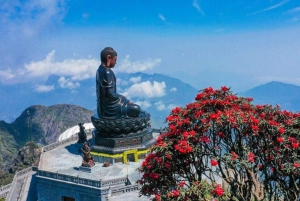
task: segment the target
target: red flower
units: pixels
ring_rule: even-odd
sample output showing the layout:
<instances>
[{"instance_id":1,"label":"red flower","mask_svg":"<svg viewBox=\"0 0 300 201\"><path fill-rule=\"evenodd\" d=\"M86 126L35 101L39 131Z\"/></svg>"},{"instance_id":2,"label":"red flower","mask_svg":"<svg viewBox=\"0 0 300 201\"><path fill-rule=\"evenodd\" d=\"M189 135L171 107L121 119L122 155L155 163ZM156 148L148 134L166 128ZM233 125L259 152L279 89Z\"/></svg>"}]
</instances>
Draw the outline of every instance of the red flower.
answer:
<instances>
[{"instance_id":1,"label":"red flower","mask_svg":"<svg viewBox=\"0 0 300 201\"><path fill-rule=\"evenodd\" d=\"M252 152L250 152L247 157L248 161L252 163L254 162L255 156Z\"/></svg>"},{"instance_id":2,"label":"red flower","mask_svg":"<svg viewBox=\"0 0 300 201\"><path fill-rule=\"evenodd\" d=\"M174 114L178 114L181 110L181 108L179 107L177 107L173 109L172 112Z\"/></svg>"},{"instance_id":3,"label":"red flower","mask_svg":"<svg viewBox=\"0 0 300 201\"><path fill-rule=\"evenodd\" d=\"M144 167L147 166L147 161L145 159L142 163L143 168Z\"/></svg>"},{"instance_id":4,"label":"red flower","mask_svg":"<svg viewBox=\"0 0 300 201\"><path fill-rule=\"evenodd\" d=\"M213 114L210 114L210 118L214 120L218 118L219 118L220 114L215 113L211 113Z\"/></svg>"},{"instance_id":5,"label":"red flower","mask_svg":"<svg viewBox=\"0 0 300 201\"><path fill-rule=\"evenodd\" d=\"M292 147L296 149L299 148L299 143L298 142L294 142L293 144L292 142Z\"/></svg>"},{"instance_id":6,"label":"red flower","mask_svg":"<svg viewBox=\"0 0 300 201\"><path fill-rule=\"evenodd\" d=\"M202 112L203 111L196 111L195 116L195 118L199 118L201 116Z\"/></svg>"},{"instance_id":7,"label":"red flower","mask_svg":"<svg viewBox=\"0 0 300 201\"><path fill-rule=\"evenodd\" d=\"M237 160L238 158L238 154L236 154L236 153L232 151L231 154L232 154L231 159L232 160Z\"/></svg>"},{"instance_id":8,"label":"red flower","mask_svg":"<svg viewBox=\"0 0 300 201\"><path fill-rule=\"evenodd\" d=\"M216 195L217 196L223 196L224 195L224 191L221 186L220 184L218 185L216 185L214 191L213 189L212 194Z\"/></svg>"},{"instance_id":9,"label":"red flower","mask_svg":"<svg viewBox=\"0 0 300 201\"><path fill-rule=\"evenodd\" d=\"M258 130L258 126L254 125L251 125L252 130L255 132L259 131Z\"/></svg>"},{"instance_id":10,"label":"red flower","mask_svg":"<svg viewBox=\"0 0 300 201\"><path fill-rule=\"evenodd\" d=\"M192 131L190 131L188 132L191 137L195 137L196 133L193 129Z\"/></svg>"},{"instance_id":11,"label":"red flower","mask_svg":"<svg viewBox=\"0 0 300 201\"><path fill-rule=\"evenodd\" d=\"M182 136L183 136L184 139L187 139L189 136L188 132L183 132Z\"/></svg>"},{"instance_id":12,"label":"red flower","mask_svg":"<svg viewBox=\"0 0 300 201\"><path fill-rule=\"evenodd\" d=\"M179 139L178 144L174 145L174 148L178 151L183 154L186 154L193 151L193 149L188 143L186 140L180 140Z\"/></svg>"},{"instance_id":13,"label":"red flower","mask_svg":"<svg viewBox=\"0 0 300 201\"><path fill-rule=\"evenodd\" d=\"M297 142L297 140L293 137L288 137L288 141L289 141L293 143Z\"/></svg>"},{"instance_id":14,"label":"red flower","mask_svg":"<svg viewBox=\"0 0 300 201\"><path fill-rule=\"evenodd\" d=\"M277 137L277 139L276 139L278 143L280 143L284 142L284 138L282 137Z\"/></svg>"},{"instance_id":15,"label":"red flower","mask_svg":"<svg viewBox=\"0 0 300 201\"><path fill-rule=\"evenodd\" d=\"M229 90L226 86L222 86L221 89L221 90L225 92Z\"/></svg>"},{"instance_id":16,"label":"red flower","mask_svg":"<svg viewBox=\"0 0 300 201\"><path fill-rule=\"evenodd\" d=\"M181 187L183 187L185 185L185 181L181 181L179 185Z\"/></svg>"},{"instance_id":17,"label":"red flower","mask_svg":"<svg viewBox=\"0 0 300 201\"><path fill-rule=\"evenodd\" d=\"M281 127L282 128L278 128L280 129L278 130L280 134L283 134L285 131L285 129Z\"/></svg>"},{"instance_id":18,"label":"red flower","mask_svg":"<svg viewBox=\"0 0 300 201\"><path fill-rule=\"evenodd\" d=\"M253 98L249 97L244 99L246 99L246 100L250 102L253 101Z\"/></svg>"},{"instance_id":19,"label":"red flower","mask_svg":"<svg viewBox=\"0 0 300 201\"><path fill-rule=\"evenodd\" d=\"M219 137L223 139L224 137L225 139L225 136L223 132L219 132L217 133Z\"/></svg>"},{"instance_id":20,"label":"red flower","mask_svg":"<svg viewBox=\"0 0 300 201\"><path fill-rule=\"evenodd\" d=\"M201 139L201 141L205 143L209 143L210 141L210 139L206 136L202 136Z\"/></svg>"},{"instance_id":21,"label":"red flower","mask_svg":"<svg viewBox=\"0 0 300 201\"><path fill-rule=\"evenodd\" d=\"M149 177L155 180L157 180L159 177L160 176L156 173L151 172L150 174L149 172Z\"/></svg>"},{"instance_id":22,"label":"red flower","mask_svg":"<svg viewBox=\"0 0 300 201\"><path fill-rule=\"evenodd\" d=\"M300 167L300 163L294 163L294 167L297 168L299 168Z\"/></svg>"},{"instance_id":23,"label":"red flower","mask_svg":"<svg viewBox=\"0 0 300 201\"><path fill-rule=\"evenodd\" d=\"M173 189L173 195L174 197L178 197L179 196L179 192L176 188L174 191Z\"/></svg>"},{"instance_id":24,"label":"red flower","mask_svg":"<svg viewBox=\"0 0 300 201\"><path fill-rule=\"evenodd\" d=\"M166 158L170 160L171 158L172 160L172 157L169 153L168 155L167 153Z\"/></svg>"},{"instance_id":25,"label":"red flower","mask_svg":"<svg viewBox=\"0 0 300 201\"><path fill-rule=\"evenodd\" d=\"M211 87L207 87L209 88L205 88L204 91L206 93L210 93L214 92L214 89Z\"/></svg>"},{"instance_id":26,"label":"red flower","mask_svg":"<svg viewBox=\"0 0 300 201\"><path fill-rule=\"evenodd\" d=\"M218 165L218 161L217 161L213 159L211 159L211 165L213 166L217 166Z\"/></svg>"},{"instance_id":27,"label":"red flower","mask_svg":"<svg viewBox=\"0 0 300 201\"><path fill-rule=\"evenodd\" d=\"M195 98L195 100L198 100L203 99L204 95L203 93L201 93L197 94L197 96Z\"/></svg>"},{"instance_id":28,"label":"red flower","mask_svg":"<svg viewBox=\"0 0 300 201\"><path fill-rule=\"evenodd\" d=\"M161 196L158 194L155 195L155 200L158 201L162 200L161 199Z\"/></svg>"}]
</instances>

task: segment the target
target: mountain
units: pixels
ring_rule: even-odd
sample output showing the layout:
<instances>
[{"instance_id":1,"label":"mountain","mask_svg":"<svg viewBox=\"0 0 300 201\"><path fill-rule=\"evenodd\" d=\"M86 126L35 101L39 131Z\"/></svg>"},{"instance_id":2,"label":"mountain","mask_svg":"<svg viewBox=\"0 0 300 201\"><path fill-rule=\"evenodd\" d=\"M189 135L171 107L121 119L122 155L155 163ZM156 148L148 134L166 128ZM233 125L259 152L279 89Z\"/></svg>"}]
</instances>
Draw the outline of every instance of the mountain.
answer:
<instances>
[{"instance_id":1,"label":"mountain","mask_svg":"<svg viewBox=\"0 0 300 201\"><path fill-rule=\"evenodd\" d=\"M24 110L18 118L12 123L7 123L4 121L0 121L0 178L1 176L0 184L2 185L11 182L14 172L18 170L22 169L33 164L38 158L41 149L31 142L27 143L30 139L30 132L32 135L32 140L33 140L41 144L49 144L55 142L58 138L59 135L67 129L81 122L90 122L90 118L93 114L93 112L81 107L74 105L60 104L47 107L45 106L37 105L31 106ZM29 116L31 120L31 130L29 130L28 124Z\"/></svg>"},{"instance_id":2,"label":"mountain","mask_svg":"<svg viewBox=\"0 0 300 201\"><path fill-rule=\"evenodd\" d=\"M238 94L239 96L250 97L254 98L254 103L257 104L270 104L274 106L278 103L282 109L284 109L295 112L300 111L300 86L293 85L275 81L273 81L253 88L244 92Z\"/></svg>"},{"instance_id":3,"label":"mountain","mask_svg":"<svg viewBox=\"0 0 300 201\"><path fill-rule=\"evenodd\" d=\"M3 121L0 121L0 169L4 167L8 164L12 162L17 155L19 149L25 145L30 139L30 135L32 136L31 140L45 145L55 142L58 139L59 135L67 129L76 125L80 122L91 122L91 117L93 114L93 112L84 108L74 105L60 104L58 105L49 106L49 107L38 105L31 106L23 111L19 117L15 121L11 123L7 123ZM29 118L30 116L31 122L31 129L29 129L28 122Z\"/></svg>"}]
</instances>

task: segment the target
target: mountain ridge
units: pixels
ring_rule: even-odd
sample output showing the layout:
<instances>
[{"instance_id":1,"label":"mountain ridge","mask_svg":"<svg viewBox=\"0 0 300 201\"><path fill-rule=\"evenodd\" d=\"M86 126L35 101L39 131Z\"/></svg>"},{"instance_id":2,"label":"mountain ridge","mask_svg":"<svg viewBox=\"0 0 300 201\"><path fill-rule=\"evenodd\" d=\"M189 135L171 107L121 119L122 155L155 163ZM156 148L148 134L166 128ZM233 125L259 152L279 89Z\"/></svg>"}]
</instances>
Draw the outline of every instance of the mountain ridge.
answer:
<instances>
[{"instance_id":1,"label":"mountain ridge","mask_svg":"<svg viewBox=\"0 0 300 201\"><path fill-rule=\"evenodd\" d=\"M278 103L282 109L293 111L293 112L300 111L300 86L295 85L293 84L289 84L277 81L273 81L258 86L241 93L238 93L239 96L251 97L254 98L253 104L270 104L274 106Z\"/></svg>"}]
</instances>

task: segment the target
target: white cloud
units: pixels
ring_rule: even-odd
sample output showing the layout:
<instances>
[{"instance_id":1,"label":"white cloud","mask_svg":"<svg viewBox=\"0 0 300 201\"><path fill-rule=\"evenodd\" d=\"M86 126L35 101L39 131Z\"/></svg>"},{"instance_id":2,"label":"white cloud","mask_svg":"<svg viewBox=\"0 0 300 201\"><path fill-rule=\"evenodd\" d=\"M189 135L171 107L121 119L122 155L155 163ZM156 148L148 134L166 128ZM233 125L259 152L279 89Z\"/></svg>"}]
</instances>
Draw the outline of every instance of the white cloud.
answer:
<instances>
[{"instance_id":1,"label":"white cloud","mask_svg":"<svg viewBox=\"0 0 300 201\"><path fill-rule=\"evenodd\" d=\"M0 76L1 80L5 80L14 78L15 76L15 75L9 67L8 69L4 70L5 71L0 70Z\"/></svg>"},{"instance_id":2,"label":"white cloud","mask_svg":"<svg viewBox=\"0 0 300 201\"><path fill-rule=\"evenodd\" d=\"M159 101L153 104L157 107L155 108L160 111L165 110L171 110L178 106L179 105L171 104L170 103L167 107L162 101Z\"/></svg>"},{"instance_id":3,"label":"white cloud","mask_svg":"<svg viewBox=\"0 0 300 201\"><path fill-rule=\"evenodd\" d=\"M166 86L165 82L158 82L154 81L153 84L149 81L145 81L147 82L137 83L134 84L124 92L123 95L129 98L130 97L149 98L157 97L161 97L165 95L165 90Z\"/></svg>"},{"instance_id":4,"label":"white cloud","mask_svg":"<svg viewBox=\"0 0 300 201\"><path fill-rule=\"evenodd\" d=\"M279 3L274 5L262 10L251 13L250 15L252 15L264 12L269 11L282 6L283 5L289 2L291 0L284 0Z\"/></svg>"},{"instance_id":5,"label":"white cloud","mask_svg":"<svg viewBox=\"0 0 300 201\"><path fill-rule=\"evenodd\" d=\"M170 92L176 92L177 90L178 89L174 87L170 89Z\"/></svg>"},{"instance_id":6,"label":"white cloud","mask_svg":"<svg viewBox=\"0 0 300 201\"><path fill-rule=\"evenodd\" d=\"M135 104L139 105L142 109L146 109L152 106L152 104L147 100L143 100L145 101L136 101Z\"/></svg>"},{"instance_id":7,"label":"white cloud","mask_svg":"<svg viewBox=\"0 0 300 201\"><path fill-rule=\"evenodd\" d=\"M37 85L35 89L35 91L40 92L38 93L44 92L48 92L54 90L54 85Z\"/></svg>"},{"instance_id":8,"label":"white cloud","mask_svg":"<svg viewBox=\"0 0 300 201\"><path fill-rule=\"evenodd\" d=\"M72 59L67 59L61 62L56 62L55 59L55 49L48 54L44 60L35 62L31 62L30 64L25 64L25 73L33 77L47 77L52 74L54 74L64 76L73 76L72 80L81 80L96 76L95 75L95 73L99 64L99 61L92 59L80 59L76 60Z\"/></svg>"},{"instance_id":9,"label":"white cloud","mask_svg":"<svg viewBox=\"0 0 300 201\"><path fill-rule=\"evenodd\" d=\"M116 83L117 81L117 85L121 86L119 85L124 86L125 86L129 84L130 83L126 80L123 80L119 78L117 78Z\"/></svg>"},{"instance_id":10,"label":"white cloud","mask_svg":"<svg viewBox=\"0 0 300 201\"><path fill-rule=\"evenodd\" d=\"M50 27L61 22L66 13L64 0L30 0L26 1L12 0L6 2L2 4L1 16L2 20L0 21L1 25L6 25L3 27L7 27L7 32L11 34L15 33L18 35L22 34L25 36L30 37L35 35L45 30L49 30ZM45 29L46 26L49 29Z\"/></svg>"},{"instance_id":11,"label":"white cloud","mask_svg":"<svg viewBox=\"0 0 300 201\"><path fill-rule=\"evenodd\" d=\"M162 14L159 14L158 17L163 21L167 20L166 19Z\"/></svg>"},{"instance_id":12,"label":"white cloud","mask_svg":"<svg viewBox=\"0 0 300 201\"><path fill-rule=\"evenodd\" d=\"M161 111L166 109L166 107L162 101L158 101L160 102L156 102L155 105L157 109L157 110Z\"/></svg>"},{"instance_id":13,"label":"white cloud","mask_svg":"<svg viewBox=\"0 0 300 201\"><path fill-rule=\"evenodd\" d=\"M113 70L116 72L120 72L131 73L140 72L142 71L154 69L152 68L157 65L161 62L161 59L148 59L145 61L143 61L131 62L129 59L130 56L128 54L125 59L121 61L121 64Z\"/></svg>"},{"instance_id":14,"label":"white cloud","mask_svg":"<svg viewBox=\"0 0 300 201\"><path fill-rule=\"evenodd\" d=\"M60 77L60 80L59 78L58 82L61 88L66 88L73 89L78 87L81 85L77 82L73 82L71 78L67 78L67 79L64 77Z\"/></svg>"},{"instance_id":15,"label":"white cloud","mask_svg":"<svg viewBox=\"0 0 300 201\"><path fill-rule=\"evenodd\" d=\"M193 7L195 7L199 13L200 12L204 17L205 14L201 8L198 2L198 0L194 0L193 3Z\"/></svg>"},{"instance_id":16,"label":"white cloud","mask_svg":"<svg viewBox=\"0 0 300 201\"><path fill-rule=\"evenodd\" d=\"M136 83L140 82L141 80L141 76L137 76L139 77L131 77L130 80L131 82Z\"/></svg>"}]
</instances>

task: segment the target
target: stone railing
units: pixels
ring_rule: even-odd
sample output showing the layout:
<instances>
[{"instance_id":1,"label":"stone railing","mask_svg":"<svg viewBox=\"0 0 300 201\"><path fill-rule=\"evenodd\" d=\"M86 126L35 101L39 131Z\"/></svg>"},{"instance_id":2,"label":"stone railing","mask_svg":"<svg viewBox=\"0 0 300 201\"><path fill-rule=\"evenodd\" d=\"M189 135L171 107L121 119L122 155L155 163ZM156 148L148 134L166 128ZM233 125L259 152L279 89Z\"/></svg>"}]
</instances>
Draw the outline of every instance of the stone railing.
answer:
<instances>
[{"instance_id":1,"label":"stone railing","mask_svg":"<svg viewBox=\"0 0 300 201\"><path fill-rule=\"evenodd\" d=\"M54 143L47 145L43 147L42 152L46 152L54 149L61 145L66 144L73 141L78 140L78 133L76 133L74 134L68 138L61 141L58 141ZM85 129L86 133L88 136L92 134L92 129Z\"/></svg>"},{"instance_id":2,"label":"stone railing","mask_svg":"<svg viewBox=\"0 0 300 201\"><path fill-rule=\"evenodd\" d=\"M9 185L1 186L0 189L0 200L2 198L7 197L8 194L11 187L11 184L7 184Z\"/></svg>"},{"instance_id":3,"label":"stone railing","mask_svg":"<svg viewBox=\"0 0 300 201\"><path fill-rule=\"evenodd\" d=\"M124 185L124 186L129 184L130 183L128 177L124 177L122 178L113 179L109 180L103 181L102 180L101 187L107 187L117 185Z\"/></svg>"},{"instance_id":4,"label":"stone railing","mask_svg":"<svg viewBox=\"0 0 300 201\"><path fill-rule=\"evenodd\" d=\"M106 188L112 186L120 186L124 185L125 186L130 184L128 177L125 177L114 179L102 181L103 180L94 180L90 179L82 178L78 176L76 177L63 174L46 171L40 170L36 171L39 172L36 174L40 177L44 177L62 181L89 186L95 187L98 188Z\"/></svg>"},{"instance_id":5,"label":"stone railing","mask_svg":"<svg viewBox=\"0 0 300 201\"><path fill-rule=\"evenodd\" d=\"M134 191L138 191L140 188L138 184L133 184L135 185L122 186L124 187L111 188L111 196L115 196L121 194L128 193Z\"/></svg>"},{"instance_id":6,"label":"stone railing","mask_svg":"<svg viewBox=\"0 0 300 201\"><path fill-rule=\"evenodd\" d=\"M63 174L51 172L46 171L38 170L38 176L43 177L45 177L57 180L64 181L72 183L74 183L88 186L100 188L101 186L101 180L93 180L79 177L71 176Z\"/></svg>"},{"instance_id":7,"label":"stone railing","mask_svg":"<svg viewBox=\"0 0 300 201\"><path fill-rule=\"evenodd\" d=\"M6 195L5 198L6 196L6 200L11 200L12 194L18 179L20 177L26 174L27 174L33 170L33 167L29 167L29 168L24 169L15 173L13 180L14 181L10 184L10 188L9 191Z\"/></svg>"}]
</instances>

